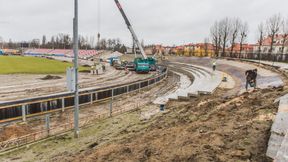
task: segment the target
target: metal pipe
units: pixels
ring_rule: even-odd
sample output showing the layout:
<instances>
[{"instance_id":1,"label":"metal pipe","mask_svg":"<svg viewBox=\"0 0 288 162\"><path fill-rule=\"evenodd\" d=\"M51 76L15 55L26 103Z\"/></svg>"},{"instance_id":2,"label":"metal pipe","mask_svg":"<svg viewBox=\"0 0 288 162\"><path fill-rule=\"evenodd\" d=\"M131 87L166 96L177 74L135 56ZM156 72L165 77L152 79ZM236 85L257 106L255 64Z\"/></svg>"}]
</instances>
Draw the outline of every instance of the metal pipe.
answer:
<instances>
[{"instance_id":1,"label":"metal pipe","mask_svg":"<svg viewBox=\"0 0 288 162\"><path fill-rule=\"evenodd\" d=\"M26 122L26 105L22 105L22 118L23 122Z\"/></svg>"},{"instance_id":2,"label":"metal pipe","mask_svg":"<svg viewBox=\"0 0 288 162\"><path fill-rule=\"evenodd\" d=\"M79 97L78 80L78 52L79 48L78 41L78 0L74 0L74 14L73 29L74 47L73 52L74 50L74 70L75 76L74 74L75 88L74 94L75 92L74 101L74 109L75 107L74 114L74 134L75 138L79 138Z\"/></svg>"}]
</instances>

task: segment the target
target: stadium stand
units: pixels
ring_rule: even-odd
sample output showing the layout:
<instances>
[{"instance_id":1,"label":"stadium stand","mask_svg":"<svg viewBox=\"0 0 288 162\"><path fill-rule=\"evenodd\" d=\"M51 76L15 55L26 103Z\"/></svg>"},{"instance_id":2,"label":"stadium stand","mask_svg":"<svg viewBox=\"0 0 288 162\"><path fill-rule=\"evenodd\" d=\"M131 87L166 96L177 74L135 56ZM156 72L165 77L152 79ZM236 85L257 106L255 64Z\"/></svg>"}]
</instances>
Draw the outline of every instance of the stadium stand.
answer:
<instances>
[{"instance_id":1,"label":"stadium stand","mask_svg":"<svg viewBox=\"0 0 288 162\"><path fill-rule=\"evenodd\" d=\"M57 49L29 49L24 52L24 55L35 56L53 56L64 57L68 57L72 58L73 56L73 50ZM95 50L79 50L79 58L83 59L87 59L97 55L99 53Z\"/></svg>"},{"instance_id":2,"label":"stadium stand","mask_svg":"<svg viewBox=\"0 0 288 162\"><path fill-rule=\"evenodd\" d=\"M3 54L8 55L20 55L20 51L15 49L4 49L2 50Z\"/></svg>"}]
</instances>

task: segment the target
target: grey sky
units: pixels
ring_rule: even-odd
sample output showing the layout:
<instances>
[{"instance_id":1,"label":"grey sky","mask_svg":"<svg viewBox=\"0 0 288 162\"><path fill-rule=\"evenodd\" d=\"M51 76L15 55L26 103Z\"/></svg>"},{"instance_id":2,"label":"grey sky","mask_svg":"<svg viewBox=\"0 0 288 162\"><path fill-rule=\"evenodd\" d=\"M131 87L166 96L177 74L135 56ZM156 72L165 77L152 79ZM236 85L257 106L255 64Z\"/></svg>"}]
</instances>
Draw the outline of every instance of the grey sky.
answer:
<instances>
[{"instance_id":1,"label":"grey sky","mask_svg":"<svg viewBox=\"0 0 288 162\"><path fill-rule=\"evenodd\" d=\"M156 43L168 45L188 43L203 42L204 38L209 36L209 29L213 22L224 17L238 17L249 23L249 42L254 42L256 38L255 32L258 24L274 14L280 13L287 18L288 12L287 8L288 4L288 0L120 0L139 37L145 40L145 44ZM0 0L0 34L6 41L10 38L17 41L30 40L33 38L41 38L44 33L49 37L58 33L72 33L73 0ZM109 38L119 38L127 44L131 44L131 37L118 10L115 5L113 0L101 0L101 31L102 37ZM79 0L80 8L79 10L80 14L80 34L85 35L96 35L98 31L98 0Z\"/></svg>"}]
</instances>

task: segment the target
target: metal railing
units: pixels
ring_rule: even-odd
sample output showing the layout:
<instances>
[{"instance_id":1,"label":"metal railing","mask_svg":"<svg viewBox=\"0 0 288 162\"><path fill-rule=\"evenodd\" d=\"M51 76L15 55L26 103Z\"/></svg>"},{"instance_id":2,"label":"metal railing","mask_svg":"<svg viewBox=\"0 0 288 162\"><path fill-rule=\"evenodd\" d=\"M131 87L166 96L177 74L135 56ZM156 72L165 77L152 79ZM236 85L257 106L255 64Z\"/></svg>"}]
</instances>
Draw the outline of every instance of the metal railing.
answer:
<instances>
[{"instance_id":1,"label":"metal railing","mask_svg":"<svg viewBox=\"0 0 288 162\"><path fill-rule=\"evenodd\" d=\"M142 89L151 87L149 85L155 85L160 82L164 80L167 76L167 70L165 72L155 77L132 83L126 85L116 86L112 88L111 87L89 92L83 92L80 96L80 101L82 96L89 96L91 100L87 100L87 102L82 102L81 105L93 104L93 103L106 101L115 97L119 97L122 95L135 92ZM73 121L69 120L63 124L50 127L49 129L43 129L39 131L16 138L1 142L0 143L0 152L2 152L16 148L42 140L52 136L58 135L69 131L73 130L74 126ZM64 111L69 108L73 108L73 104L66 107L65 100L74 96L64 96L55 98L40 100L34 99L30 102L18 103L17 101L16 106L26 107L26 108L24 117L21 113L20 117L13 118L13 120L23 120L25 115L25 121L27 117L38 116L59 111ZM112 109L110 112L98 113L85 116L85 118L80 120L79 127L84 127L92 125L95 121L108 118L112 116L118 115L127 112L132 111L146 104L140 105L138 103L134 103L133 106L126 107L121 109ZM41 105L45 102L54 102L58 100L61 101L65 106L58 109L40 112L39 113L31 114L30 115L26 114L28 106L37 103L43 103L39 105ZM5 107L0 109L8 109L16 105L10 105L5 104Z\"/></svg>"},{"instance_id":2,"label":"metal railing","mask_svg":"<svg viewBox=\"0 0 288 162\"><path fill-rule=\"evenodd\" d=\"M60 111L64 112L66 108L67 109L74 107L74 101L72 93L62 93L41 97L31 98L20 100L8 102L0 103L0 123L2 123L20 120L26 121L28 118L37 116L49 113ZM168 76L166 71L154 77L126 84L117 85L110 87L84 90L80 91L79 102L80 106L91 104L98 102L100 102L129 93L142 89L159 82Z\"/></svg>"}]
</instances>

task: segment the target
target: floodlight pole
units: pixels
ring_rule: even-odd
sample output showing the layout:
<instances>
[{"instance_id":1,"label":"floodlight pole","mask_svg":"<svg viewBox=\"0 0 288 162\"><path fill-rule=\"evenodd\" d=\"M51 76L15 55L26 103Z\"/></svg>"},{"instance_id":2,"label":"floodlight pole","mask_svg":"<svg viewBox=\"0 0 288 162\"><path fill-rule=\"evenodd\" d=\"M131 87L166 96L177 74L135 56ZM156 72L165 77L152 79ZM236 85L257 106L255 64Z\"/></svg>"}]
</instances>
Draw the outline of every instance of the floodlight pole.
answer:
<instances>
[{"instance_id":1,"label":"floodlight pole","mask_svg":"<svg viewBox=\"0 0 288 162\"><path fill-rule=\"evenodd\" d=\"M78 40L78 0L74 0L74 12L73 27L73 35L74 43L73 47L74 57L74 76L75 86L74 93L75 91L74 104L74 134L75 138L79 138L79 97L78 80L78 53L79 49Z\"/></svg>"}]
</instances>

